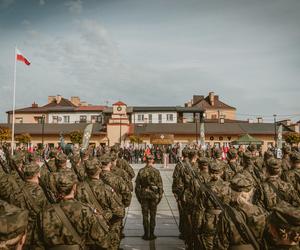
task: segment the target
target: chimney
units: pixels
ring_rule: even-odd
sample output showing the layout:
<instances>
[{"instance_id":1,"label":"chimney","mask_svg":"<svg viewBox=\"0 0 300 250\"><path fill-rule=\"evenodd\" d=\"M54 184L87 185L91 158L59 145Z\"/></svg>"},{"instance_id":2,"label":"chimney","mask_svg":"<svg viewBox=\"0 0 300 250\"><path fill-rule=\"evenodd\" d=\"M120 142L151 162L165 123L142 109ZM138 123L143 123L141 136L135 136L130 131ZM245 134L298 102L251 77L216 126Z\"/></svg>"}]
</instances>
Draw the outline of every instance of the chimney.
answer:
<instances>
[{"instance_id":1,"label":"chimney","mask_svg":"<svg viewBox=\"0 0 300 250\"><path fill-rule=\"evenodd\" d=\"M77 96L72 96L70 100L75 106L79 106L80 104L80 98Z\"/></svg>"},{"instance_id":2,"label":"chimney","mask_svg":"<svg viewBox=\"0 0 300 250\"><path fill-rule=\"evenodd\" d=\"M263 123L263 118L262 117L258 117L257 119L257 123Z\"/></svg>"},{"instance_id":3,"label":"chimney","mask_svg":"<svg viewBox=\"0 0 300 250\"><path fill-rule=\"evenodd\" d=\"M48 96L48 103L54 102L52 101L55 100L55 96Z\"/></svg>"},{"instance_id":4,"label":"chimney","mask_svg":"<svg viewBox=\"0 0 300 250\"><path fill-rule=\"evenodd\" d=\"M209 92L209 101L212 107L213 105L214 107L214 92Z\"/></svg>"},{"instance_id":5,"label":"chimney","mask_svg":"<svg viewBox=\"0 0 300 250\"><path fill-rule=\"evenodd\" d=\"M59 104L62 98L62 96L60 95L58 95L54 98L56 99L56 103Z\"/></svg>"},{"instance_id":6,"label":"chimney","mask_svg":"<svg viewBox=\"0 0 300 250\"><path fill-rule=\"evenodd\" d=\"M37 105L34 101L34 103L32 103L32 108L38 108L38 103Z\"/></svg>"},{"instance_id":7,"label":"chimney","mask_svg":"<svg viewBox=\"0 0 300 250\"><path fill-rule=\"evenodd\" d=\"M82 101L82 103L81 101L79 106L88 106L88 103L86 101Z\"/></svg>"},{"instance_id":8,"label":"chimney","mask_svg":"<svg viewBox=\"0 0 300 250\"><path fill-rule=\"evenodd\" d=\"M192 105L193 103L193 105L198 102L200 102L203 98L204 100L204 96L202 95L193 95Z\"/></svg>"}]
</instances>

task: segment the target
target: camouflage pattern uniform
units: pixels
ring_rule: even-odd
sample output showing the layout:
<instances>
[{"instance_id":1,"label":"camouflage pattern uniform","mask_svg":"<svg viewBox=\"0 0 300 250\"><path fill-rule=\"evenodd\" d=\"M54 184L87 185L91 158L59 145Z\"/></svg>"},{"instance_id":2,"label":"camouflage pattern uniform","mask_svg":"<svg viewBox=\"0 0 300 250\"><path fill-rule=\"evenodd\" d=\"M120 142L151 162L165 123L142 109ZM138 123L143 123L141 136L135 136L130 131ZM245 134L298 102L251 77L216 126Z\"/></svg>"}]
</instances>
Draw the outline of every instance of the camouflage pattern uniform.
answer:
<instances>
[{"instance_id":1,"label":"camouflage pattern uniform","mask_svg":"<svg viewBox=\"0 0 300 250\"><path fill-rule=\"evenodd\" d=\"M241 173L243 171L243 167L240 165L239 164L237 158L238 160L238 153L236 149L232 148L228 151L227 155L228 165L228 169L230 169L230 172L229 170L225 172L225 180L230 181L237 173Z\"/></svg>"},{"instance_id":2,"label":"camouflage pattern uniform","mask_svg":"<svg viewBox=\"0 0 300 250\"><path fill-rule=\"evenodd\" d=\"M85 165L86 171L88 176L85 182L78 183L76 197L81 202L90 204L93 207L97 208L106 220L110 227L111 240L112 240L111 244L110 249L118 249L120 242L120 231L123 219L125 215L125 208L122 203L122 202L113 189L109 186L105 184L94 175L98 175L101 170L100 162L95 159L91 161L87 161ZM91 190L93 197L90 197L90 194L87 190L87 185L89 186L89 190ZM96 201L93 199L94 197Z\"/></svg>"},{"instance_id":3,"label":"camouflage pattern uniform","mask_svg":"<svg viewBox=\"0 0 300 250\"><path fill-rule=\"evenodd\" d=\"M27 228L28 222L28 211L19 208L4 201L0 200L0 249L16 249L16 246L22 247L26 238L25 232Z\"/></svg>"},{"instance_id":4,"label":"camouflage pattern uniform","mask_svg":"<svg viewBox=\"0 0 300 250\"><path fill-rule=\"evenodd\" d=\"M104 168L100 174L100 178L103 182L111 187L115 191L122 201L123 205L127 207L131 204L132 195L128 186L121 177L116 175L110 170L104 170ZM111 157L106 154L100 157L100 161L102 165L102 167L104 167L111 163Z\"/></svg>"},{"instance_id":5,"label":"camouflage pattern uniform","mask_svg":"<svg viewBox=\"0 0 300 250\"><path fill-rule=\"evenodd\" d=\"M250 203L249 201L241 200L240 195L243 192L250 193L253 188L253 180L250 178L241 174L238 174L231 180L230 185L235 194L232 195L231 206L232 210L238 219L239 222L242 222L248 226L253 233L255 238L259 244L262 244L262 240L266 221L266 216L265 211L261 208L257 206ZM251 242L240 234L234 222L233 223L225 208L225 211L221 213L219 217L219 221L217 227L217 233L214 242L214 249L253 249Z\"/></svg>"},{"instance_id":6,"label":"camouflage pattern uniform","mask_svg":"<svg viewBox=\"0 0 300 250\"><path fill-rule=\"evenodd\" d=\"M282 161L282 167L283 171L287 171L291 169L292 164L290 156L291 156L291 147L287 145L285 145L282 149L283 154Z\"/></svg>"},{"instance_id":7,"label":"camouflage pattern uniform","mask_svg":"<svg viewBox=\"0 0 300 250\"><path fill-rule=\"evenodd\" d=\"M27 229L27 236L25 245L25 249L30 249L30 245L32 241L35 222L38 214L48 203L46 196L41 188L38 183L31 181L32 177L39 175L40 171L39 165L35 163L25 164L24 173L25 182L21 190L16 191L12 194L11 203L21 208L29 210L29 221Z\"/></svg>"},{"instance_id":8,"label":"camouflage pattern uniform","mask_svg":"<svg viewBox=\"0 0 300 250\"><path fill-rule=\"evenodd\" d=\"M163 185L161 177L159 171L152 166L154 158L152 155L147 155L147 164L144 168L140 169L136 178L136 182L135 191L137 198L141 205L142 209L143 220L144 232L145 233L143 237L145 240L152 239L156 238L154 234L156 213L158 204L162 198L163 192Z\"/></svg>"},{"instance_id":9,"label":"camouflage pattern uniform","mask_svg":"<svg viewBox=\"0 0 300 250\"><path fill-rule=\"evenodd\" d=\"M257 190L255 196L255 202L269 211L274 207L275 207L277 203L283 200L295 206L300 206L300 200L296 192L291 184L281 180L279 176L281 172L281 164L280 160L274 159L270 159L267 164L267 170L268 178L263 182L261 186L261 190Z\"/></svg>"},{"instance_id":10,"label":"camouflage pattern uniform","mask_svg":"<svg viewBox=\"0 0 300 250\"><path fill-rule=\"evenodd\" d=\"M214 237L217 232L216 230L218 221L218 218L222 211L221 208L211 202L211 200L204 195L204 197L200 198L199 202L202 201L204 209L205 209L202 224L200 231L201 233L199 236L201 244L194 249L202 249L209 250L207 249L213 250L213 243ZM223 173L223 166L219 165L215 163L211 163L209 167L211 176L211 181L207 185L208 188L213 191L216 196L220 199L223 204L229 204L231 198L231 194L230 183L222 180L221 177Z\"/></svg>"},{"instance_id":11,"label":"camouflage pattern uniform","mask_svg":"<svg viewBox=\"0 0 300 250\"><path fill-rule=\"evenodd\" d=\"M298 196L300 200L300 154L299 152L295 152L291 154L292 168L291 170L285 171L281 177L283 180L291 184L294 188L298 195Z\"/></svg>"},{"instance_id":12,"label":"camouflage pattern uniform","mask_svg":"<svg viewBox=\"0 0 300 250\"><path fill-rule=\"evenodd\" d=\"M265 239L266 249L271 250L300 250L299 244L300 240L299 236L300 232L300 209L293 207L289 204L284 202L281 202L274 207L271 214L268 216L267 225L265 231Z\"/></svg>"},{"instance_id":13,"label":"camouflage pattern uniform","mask_svg":"<svg viewBox=\"0 0 300 250\"><path fill-rule=\"evenodd\" d=\"M35 246L31 249L43 249L44 246L47 249L68 249L69 246L78 247L73 249L85 249L86 246L94 246L100 249L108 249L111 243L109 231L109 228L104 219L97 211L96 209L92 207L75 200L74 195L70 196L70 194L74 193L74 186L77 182L77 179L72 175L64 173L60 173L57 177L56 184L56 188L62 198L62 200L57 204L47 206L40 214L37 220L37 225L35 231ZM59 206L74 230L76 234L73 233L67 223L56 211L54 206Z\"/></svg>"}]
</instances>

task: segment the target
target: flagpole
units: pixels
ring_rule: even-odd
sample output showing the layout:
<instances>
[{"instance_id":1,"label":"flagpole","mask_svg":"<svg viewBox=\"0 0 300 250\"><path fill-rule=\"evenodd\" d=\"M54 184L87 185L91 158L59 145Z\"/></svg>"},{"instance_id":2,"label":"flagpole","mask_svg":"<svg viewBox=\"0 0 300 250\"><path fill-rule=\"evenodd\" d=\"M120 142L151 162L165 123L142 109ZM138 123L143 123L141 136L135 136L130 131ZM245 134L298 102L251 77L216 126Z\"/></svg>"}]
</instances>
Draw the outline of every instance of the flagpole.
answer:
<instances>
[{"instance_id":1,"label":"flagpole","mask_svg":"<svg viewBox=\"0 0 300 250\"><path fill-rule=\"evenodd\" d=\"M17 49L15 46L15 53L14 57L15 59L14 70L14 74L13 91L13 107L12 124L12 130L11 151L12 156L14 154L15 140L14 142L15 126L15 103L16 87L16 73L17 61L16 57L17 53L16 51Z\"/></svg>"}]
</instances>

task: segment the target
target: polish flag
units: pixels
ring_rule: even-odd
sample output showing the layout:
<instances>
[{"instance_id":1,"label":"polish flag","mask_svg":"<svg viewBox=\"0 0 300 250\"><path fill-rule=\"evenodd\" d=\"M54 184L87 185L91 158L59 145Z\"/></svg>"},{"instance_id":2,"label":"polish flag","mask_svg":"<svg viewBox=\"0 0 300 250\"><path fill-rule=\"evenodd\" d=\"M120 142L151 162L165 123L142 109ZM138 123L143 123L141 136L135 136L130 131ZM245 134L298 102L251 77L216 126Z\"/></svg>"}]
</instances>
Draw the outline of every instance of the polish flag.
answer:
<instances>
[{"instance_id":1,"label":"polish flag","mask_svg":"<svg viewBox=\"0 0 300 250\"><path fill-rule=\"evenodd\" d=\"M17 49L16 50L16 57L17 61L19 61L23 62L27 65L30 65L30 63L21 52Z\"/></svg>"}]
</instances>

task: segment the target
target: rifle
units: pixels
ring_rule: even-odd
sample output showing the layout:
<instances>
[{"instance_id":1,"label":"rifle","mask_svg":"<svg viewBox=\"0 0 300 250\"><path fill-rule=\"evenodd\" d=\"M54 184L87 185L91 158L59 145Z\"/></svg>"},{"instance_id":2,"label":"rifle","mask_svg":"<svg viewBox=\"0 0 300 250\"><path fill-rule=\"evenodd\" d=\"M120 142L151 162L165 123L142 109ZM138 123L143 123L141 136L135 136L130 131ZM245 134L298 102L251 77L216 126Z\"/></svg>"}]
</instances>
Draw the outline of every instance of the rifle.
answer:
<instances>
[{"instance_id":1,"label":"rifle","mask_svg":"<svg viewBox=\"0 0 300 250\"><path fill-rule=\"evenodd\" d=\"M40 177L39 180L39 184L41 187L48 201L52 204L57 203L57 199L51 190L48 189L43 181L43 179L42 181Z\"/></svg>"},{"instance_id":2,"label":"rifle","mask_svg":"<svg viewBox=\"0 0 300 250\"><path fill-rule=\"evenodd\" d=\"M237 215L232 207L223 203L211 189L205 184L201 182L199 178L195 173L193 169L187 164L185 165L179 160L180 163L197 182L200 187L201 190L205 193L207 197L215 206L219 207L222 211L222 212L226 213L234 224L243 239L246 239L246 242L250 242L254 248L256 250L260 250L260 246L251 230L244 222L242 218L237 218Z\"/></svg>"},{"instance_id":3,"label":"rifle","mask_svg":"<svg viewBox=\"0 0 300 250\"><path fill-rule=\"evenodd\" d=\"M3 170L6 174L10 174L11 173L11 169L8 163L3 160L1 156L0 157L0 165L1 165Z\"/></svg>"}]
</instances>

